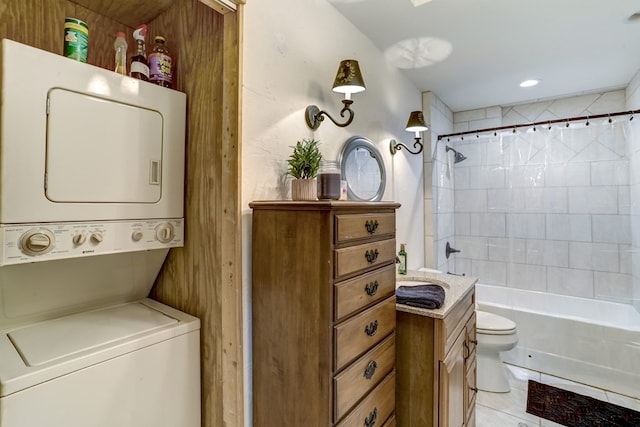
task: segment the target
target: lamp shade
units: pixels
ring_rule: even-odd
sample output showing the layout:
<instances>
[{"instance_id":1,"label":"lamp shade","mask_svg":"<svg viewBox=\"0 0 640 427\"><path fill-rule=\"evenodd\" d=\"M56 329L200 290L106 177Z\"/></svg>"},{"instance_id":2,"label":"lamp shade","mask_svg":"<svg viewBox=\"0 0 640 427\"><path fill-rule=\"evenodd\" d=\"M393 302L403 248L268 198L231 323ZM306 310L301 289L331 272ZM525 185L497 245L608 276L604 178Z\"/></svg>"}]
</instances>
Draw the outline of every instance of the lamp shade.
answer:
<instances>
[{"instance_id":1,"label":"lamp shade","mask_svg":"<svg viewBox=\"0 0 640 427\"><path fill-rule=\"evenodd\" d=\"M335 78L332 90L338 93L348 94L361 92L365 90L365 84L357 61L349 59L341 61Z\"/></svg>"},{"instance_id":2,"label":"lamp shade","mask_svg":"<svg viewBox=\"0 0 640 427\"><path fill-rule=\"evenodd\" d=\"M413 132L419 132L429 130L424 120L423 111L413 111L411 113L406 126L406 131Z\"/></svg>"}]
</instances>

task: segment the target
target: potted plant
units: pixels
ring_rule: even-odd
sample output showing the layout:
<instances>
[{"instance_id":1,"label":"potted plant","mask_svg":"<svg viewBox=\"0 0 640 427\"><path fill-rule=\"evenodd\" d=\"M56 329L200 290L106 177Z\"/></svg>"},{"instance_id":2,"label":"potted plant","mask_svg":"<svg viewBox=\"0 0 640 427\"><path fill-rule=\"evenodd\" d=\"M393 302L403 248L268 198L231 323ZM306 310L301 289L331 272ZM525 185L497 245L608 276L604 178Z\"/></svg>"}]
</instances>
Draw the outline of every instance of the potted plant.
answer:
<instances>
[{"instance_id":1,"label":"potted plant","mask_svg":"<svg viewBox=\"0 0 640 427\"><path fill-rule=\"evenodd\" d=\"M293 176L292 185L292 200L316 200L317 188L315 179L317 175L322 157L318 146L320 142L314 139L302 139L302 141L297 141L296 145L291 147L294 150L288 160L288 167L287 174Z\"/></svg>"}]
</instances>

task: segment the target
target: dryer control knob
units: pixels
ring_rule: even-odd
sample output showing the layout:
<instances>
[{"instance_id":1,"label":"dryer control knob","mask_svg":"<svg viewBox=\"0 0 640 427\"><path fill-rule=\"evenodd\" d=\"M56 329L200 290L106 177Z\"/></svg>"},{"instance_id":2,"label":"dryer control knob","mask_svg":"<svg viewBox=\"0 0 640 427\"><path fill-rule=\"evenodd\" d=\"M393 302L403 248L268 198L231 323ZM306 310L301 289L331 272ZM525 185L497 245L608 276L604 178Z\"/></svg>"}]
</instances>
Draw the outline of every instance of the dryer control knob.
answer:
<instances>
[{"instance_id":1,"label":"dryer control knob","mask_svg":"<svg viewBox=\"0 0 640 427\"><path fill-rule=\"evenodd\" d=\"M96 244L98 244L102 242L104 238L103 237L102 233L98 232L95 232L91 234L91 241Z\"/></svg>"},{"instance_id":2,"label":"dryer control knob","mask_svg":"<svg viewBox=\"0 0 640 427\"><path fill-rule=\"evenodd\" d=\"M143 232L141 231L134 231L131 236L133 241L137 242L141 240L143 237Z\"/></svg>"},{"instance_id":3,"label":"dryer control knob","mask_svg":"<svg viewBox=\"0 0 640 427\"><path fill-rule=\"evenodd\" d=\"M23 234L20 239L22 252L28 255L41 255L50 251L53 247L55 239L53 234L50 230L42 229L40 230L31 230Z\"/></svg>"},{"instance_id":4,"label":"dryer control knob","mask_svg":"<svg viewBox=\"0 0 640 427\"><path fill-rule=\"evenodd\" d=\"M79 234L74 235L72 240L74 244L78 246L83 244L86 240L86 235L83 233L77 233Z\"/></svg>"},{"instance_id":5,"label":"dryer control knob","mask_svg":"<svg viewBox=\"0 0 640 427\"><path fill-rule=\"evenodd\" d=\"M156 229L156 239L162 243L170 243L173 239L175 234L173 225L169 223L161 223Z\"/></svg>"}]
</instances>

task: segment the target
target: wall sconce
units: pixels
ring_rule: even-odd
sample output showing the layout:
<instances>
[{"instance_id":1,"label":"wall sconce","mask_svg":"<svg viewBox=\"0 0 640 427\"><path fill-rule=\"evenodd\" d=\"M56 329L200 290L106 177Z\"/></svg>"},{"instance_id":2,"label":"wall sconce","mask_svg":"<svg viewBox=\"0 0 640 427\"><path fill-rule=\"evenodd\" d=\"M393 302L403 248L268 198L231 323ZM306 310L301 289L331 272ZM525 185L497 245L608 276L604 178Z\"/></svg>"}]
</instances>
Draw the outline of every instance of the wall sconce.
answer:
<instances>
[{"instance_id":1,"label":"wall sconce","mask_svg":"<svg viewBox=\"0 0 640 427\"><path fill-rule=\"evenodd\" d=\"M422 111L412 111L406 126L406 131L413 132L415 133L415 140L413 147L418 151L411 151L407 146L402 143L399 143L392 139L390 142L390 151L393 156L396 152L403 148L410 153L415 155L421 153L423 149L423 145L421 139L420 132L428 130L427 126L425 123Z\"/></svg>"},{"instance_id":2,"label":"wall sconce","mask_svg":"<svg viewBox=\"0 0 640 427\"><path fill-rule=\"evenodd\" d=\"M343 117L347 111L350 115L345 123L338 123L326 111L320 111L316 105L308 105L305 111L305 117L307 125L310 129L315 130L319 127L325 116L329 118L337 127L346 127L351 123L354 117L354 113L350 107L353 102L351 99L351 94L361 92L365 90L365 86L357 60L342 60L340 64L334 82L332 90L338 93L343 93L345 96L342 102L344 106L340 112L340 116Z\"/></svg>"}]
</instances>

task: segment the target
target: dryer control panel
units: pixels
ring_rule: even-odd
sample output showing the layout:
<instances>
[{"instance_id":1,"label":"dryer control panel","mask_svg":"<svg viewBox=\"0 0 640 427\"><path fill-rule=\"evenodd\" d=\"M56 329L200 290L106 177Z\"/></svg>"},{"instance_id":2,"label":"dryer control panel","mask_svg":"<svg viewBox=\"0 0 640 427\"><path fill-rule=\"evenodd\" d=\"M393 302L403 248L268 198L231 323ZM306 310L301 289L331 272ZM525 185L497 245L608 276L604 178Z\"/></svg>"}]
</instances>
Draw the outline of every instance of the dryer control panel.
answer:
<instances>
[{"instance_id":1,"label":"dryer control panel","mask_svg":"<svg viewBox=\"0 0 640 427\"><path fill-rule=\"evenodd\" d=\"M4 225L0 226L0 266L16 264L126 252L177 247L184 246L184 226L182 218L169 219L130 221L46 223L30 224Z\"/></svg>"}]
</instances>

